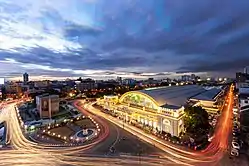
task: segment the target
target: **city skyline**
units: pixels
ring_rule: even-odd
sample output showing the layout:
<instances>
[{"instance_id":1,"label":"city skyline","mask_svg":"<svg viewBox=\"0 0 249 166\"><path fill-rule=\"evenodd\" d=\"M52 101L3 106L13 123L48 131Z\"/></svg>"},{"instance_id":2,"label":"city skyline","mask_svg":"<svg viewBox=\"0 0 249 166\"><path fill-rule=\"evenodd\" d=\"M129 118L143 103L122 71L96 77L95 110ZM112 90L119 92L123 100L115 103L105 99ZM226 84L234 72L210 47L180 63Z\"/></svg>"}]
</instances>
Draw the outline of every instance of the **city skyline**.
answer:
<instances>
[{"instance_id":1,"label":"city skyline","mask_svg":"<svg viewBox=\"0 0 249 166\"><path fill-rule=\"evenodd\" d=\"M0 0L0 137L1 165L33 166L42 165L60 166L69 165L73 166L86 165L153 166L176 165L191 166L200 165L217 166L248 165L249 153L249 21L249 1L221 0L217 1L183 0L22 0Z\"/></svg>"},{"instance_id":2,"label":"city skyline","mask_svg":"<svg viewBox=\"0 0 249 166\"><path fill-rule=\"evenodd\" d=\"M0 37L0 76L10 79L21 80L21 75L26 72L30 74L31 79L52 79L85 77L98 78L116 78L117 76L141 79L152 77L158 78L175 77L185 74L193 74L208 76L232 77L234 72L243 70L244 66L248 65L247 39L249 22L247 18L248 12L247 7L249 2L238 3L233 1L210 1L205 3L194 0L188 3L181 3L177 1L160 1L145 0L129 1L83 0L65 1L62 5L57 0L48 2L27 0L20 2L16 0L9 1L5 0L0 3L1 8L0 13L1 22ZM224 9L220 11L220 5Z\"/></svg>"}]
</instances>

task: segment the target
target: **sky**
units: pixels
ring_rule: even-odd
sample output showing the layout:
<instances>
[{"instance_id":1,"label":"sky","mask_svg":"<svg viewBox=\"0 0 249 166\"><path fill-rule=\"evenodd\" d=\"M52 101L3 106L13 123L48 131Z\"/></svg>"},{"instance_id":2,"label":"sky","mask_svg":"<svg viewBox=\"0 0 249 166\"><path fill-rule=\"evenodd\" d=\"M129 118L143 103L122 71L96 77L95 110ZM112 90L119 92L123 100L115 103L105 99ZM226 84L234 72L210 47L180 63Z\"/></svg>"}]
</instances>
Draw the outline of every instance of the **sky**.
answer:
<instances>
[{"instance_id":1,"label":"sky","mask_svg":"<svg viewBox=\"0 0 249 166\"><path fill-rule=\"evenodd\" d=\"M131 77L141 79L149 77L173 77L193 73L206 76L234 76L236 71L242 71L243 67L249 65L249 0L243 0L210 0L206 1L192 0L75 0L0 0L0 77L11 79L21 79L22 73L27 72L34 79L49 78L47 79L75 77L110 78L119 76L124 77Z\"/></svg>"}]
</instances>

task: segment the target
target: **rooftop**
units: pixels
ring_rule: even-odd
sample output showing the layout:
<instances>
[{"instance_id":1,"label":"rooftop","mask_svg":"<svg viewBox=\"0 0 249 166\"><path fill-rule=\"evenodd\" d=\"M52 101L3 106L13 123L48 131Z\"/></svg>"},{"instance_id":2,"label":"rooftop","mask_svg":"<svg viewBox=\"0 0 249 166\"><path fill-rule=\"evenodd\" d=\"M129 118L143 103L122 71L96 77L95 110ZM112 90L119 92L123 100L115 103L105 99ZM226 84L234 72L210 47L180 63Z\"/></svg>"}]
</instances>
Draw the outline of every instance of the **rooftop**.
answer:
<instances>
[{"instance_id":1,"label":"rooftop","mask_svg":"<svg viewBox=\"0 0 249 166\"><path fill-rule=\"evenodd\" d=\"M239 94L249 94L249 87L242 87L244 88L239 88Z\"/></svg>"},{"instance_id":2,"label":"rooftop","mask_svg":"<svg viewBox=\"0 0 249 166\"><path fill-rule=\"evenodd\" d=\"M47 94L43 94L36 97L43 98L59 98L59 95L51 95Z\"/></svg>"},{"instance_id":3,"label":"rooftop","mask_svg":"<svg viewBox=\"0 0 249 166\"><path fill-rule=\"evenodd\" d=\"M145 93L146 94L152 97L159 105L164 107L173 109L178 108L186 104L187 100L190 98L206 91L202 86L194 85L187 85L183 86L170 86L157 88L141 90L139 92Z\"/></svg>"},{"instance_id":4,"label":"rooftop","mask_svg":"<svg viewBox=\"0 0 249 166\"><path fill-rule=\"evenodd\" d=\"M210 89L193 97L192 98L192 99L201 100L213 101L217 95L221 92L221 89L215 88L211 88L213 89Z\"/></svg>"}]
</instances>

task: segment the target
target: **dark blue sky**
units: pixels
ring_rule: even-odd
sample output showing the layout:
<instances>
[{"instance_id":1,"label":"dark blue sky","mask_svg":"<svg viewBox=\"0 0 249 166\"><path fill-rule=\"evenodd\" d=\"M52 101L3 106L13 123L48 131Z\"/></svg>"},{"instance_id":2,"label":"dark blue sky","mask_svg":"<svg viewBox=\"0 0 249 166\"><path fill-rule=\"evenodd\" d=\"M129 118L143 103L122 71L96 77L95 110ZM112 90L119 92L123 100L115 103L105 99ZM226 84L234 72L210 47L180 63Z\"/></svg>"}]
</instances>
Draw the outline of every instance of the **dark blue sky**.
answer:
<instances>
[{"instance_id":1,"label":"dark blue sky","mask_svg":"<svg viewBox=\"0 0 249 166\"><path fill-rule=\"evenodd\" d=\"M249 65L249 1L245 0L210 0L206 1L194 0L77 0L55 0L48 1L39 0L0 0L0 75L7 77L15 78L26 72L33 76L50 77L102 77L116 76L144 78L145 77L156 76L160 77L177 76L183 73L195 73L205 75L231 76L245 66Z\"/></svg>"}]
</instances>

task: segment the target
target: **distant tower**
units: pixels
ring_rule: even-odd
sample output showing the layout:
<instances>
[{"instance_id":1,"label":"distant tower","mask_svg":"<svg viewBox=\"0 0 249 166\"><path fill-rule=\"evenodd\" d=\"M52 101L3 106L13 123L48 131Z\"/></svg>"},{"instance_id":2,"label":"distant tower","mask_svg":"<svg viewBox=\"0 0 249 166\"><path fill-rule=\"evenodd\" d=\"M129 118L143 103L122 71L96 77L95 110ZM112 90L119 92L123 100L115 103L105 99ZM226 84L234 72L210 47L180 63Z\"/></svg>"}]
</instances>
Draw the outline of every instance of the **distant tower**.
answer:
<instances>
[{"instance_id":1,"label":"distant tower","mask_svg":"<svg viewBox=\"0 0 249 166\"><path fill-rule=\"evenodd\" d=\"M122 77L120 77L118 76L116 81L120 84L122 84Z\"/></svg>"},{"instance_id":2,"label":"distant tower","mask_svg":"<svg viewBox=\"0 0 249 166\"><path fill-rule=\"evenodd\" d=\"M244 69L244 73L249 74L249 66L246 66Z\"/></svg>"},{"instance_id":3,"label":"distant tower","mask_svg":"<svg viewBox=\"0 0 249 166\"><path fill-rule=\"evenodd\" d=\"M29 75L26 73L24 73L23 76L23 81L25 85L29 80Z\"/></svg>"}]
</instances>

